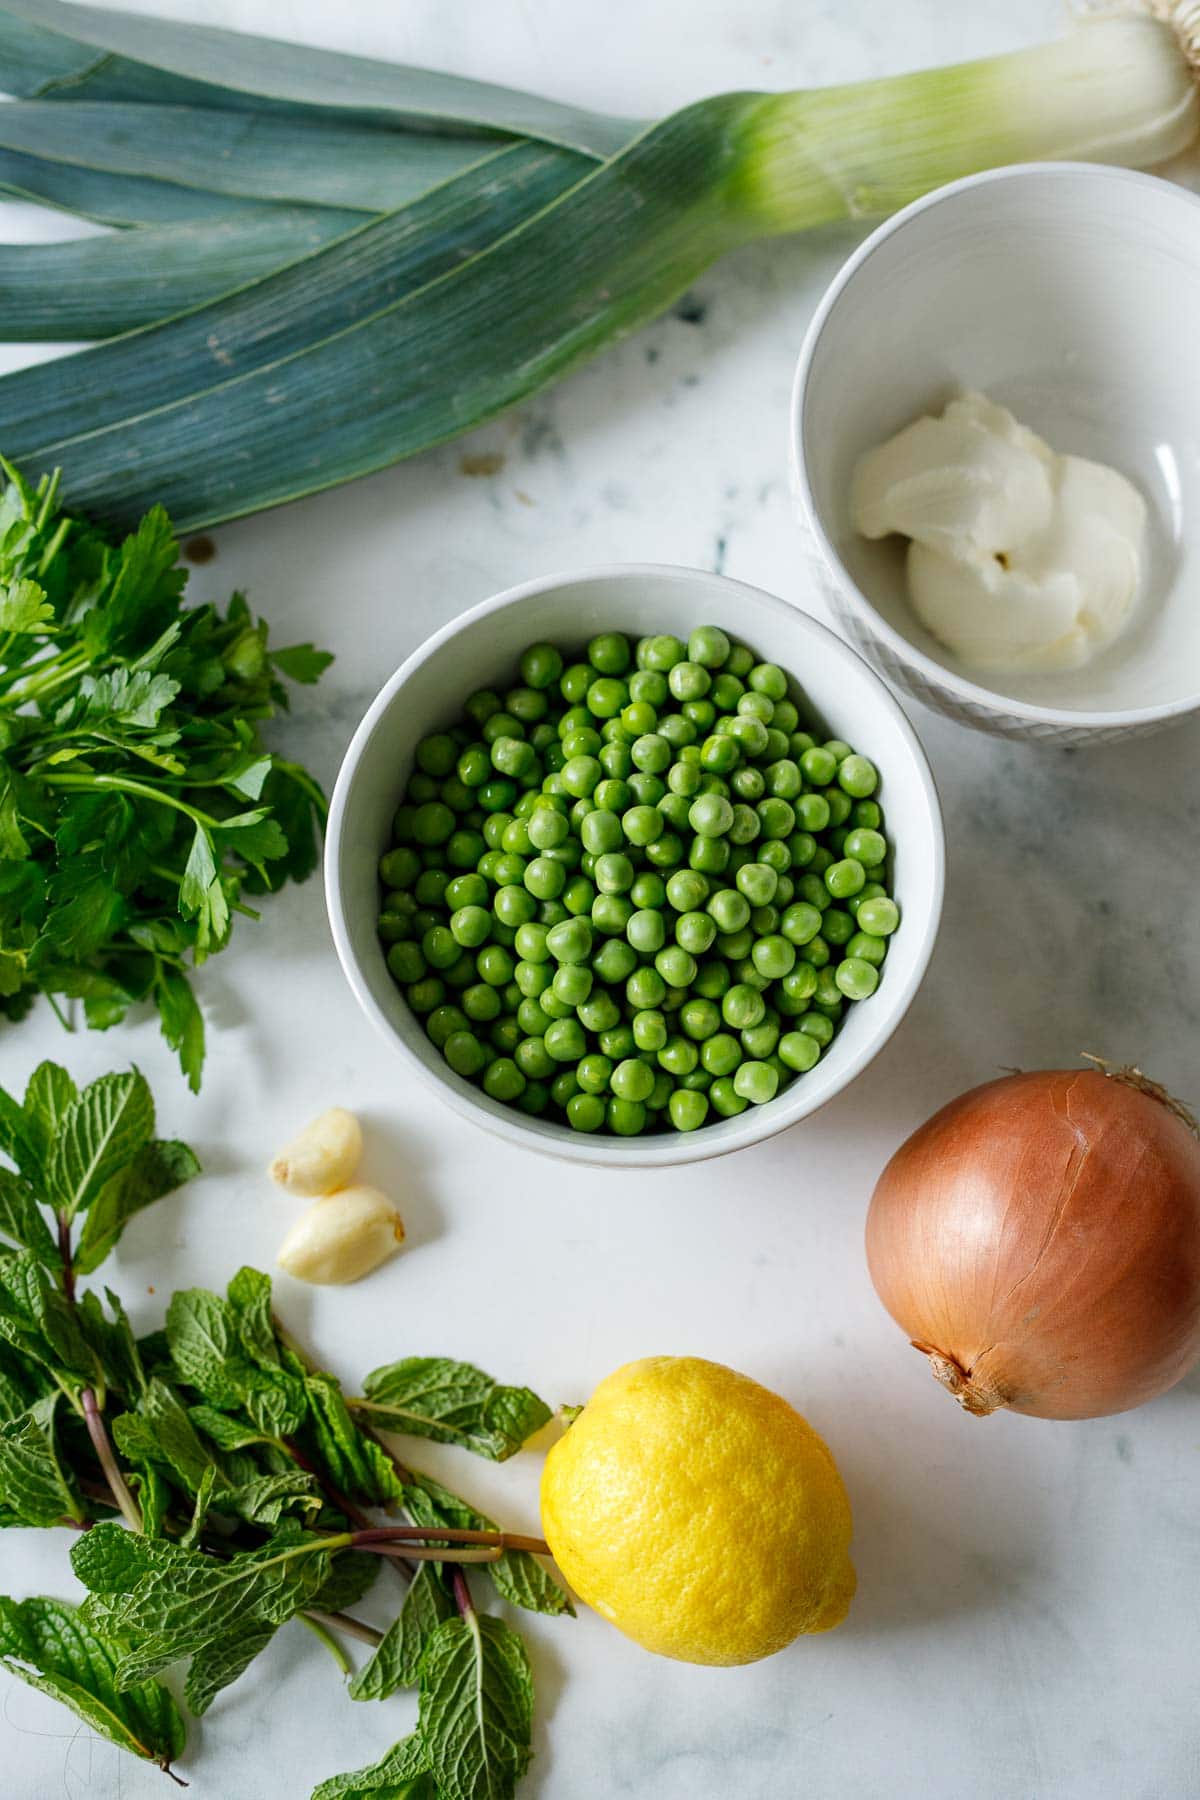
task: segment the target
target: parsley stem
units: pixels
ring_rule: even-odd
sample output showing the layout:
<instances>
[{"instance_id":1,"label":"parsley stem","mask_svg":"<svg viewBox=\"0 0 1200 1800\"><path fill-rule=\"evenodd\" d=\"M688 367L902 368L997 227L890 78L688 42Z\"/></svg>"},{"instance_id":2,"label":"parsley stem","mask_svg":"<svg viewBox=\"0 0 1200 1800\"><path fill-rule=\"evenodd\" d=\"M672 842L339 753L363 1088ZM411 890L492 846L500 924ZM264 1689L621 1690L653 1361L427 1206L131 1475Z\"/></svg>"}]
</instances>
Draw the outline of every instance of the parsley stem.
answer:
<instances>
[{"instance_id":1,"label":"parsley stem","mask_svg":"<svg viewBox=\"0 0 1200 1800\"><path fill-rule=\"evenodd\" d=\"M105 774L45 773L40 778L48 785L84 791L117 791L148 799L169 807L189 817L196 823L208 829L214 829L219 825L219 821L182 801L166 790L126 777Z\"/></svg>"},{"instance_id":2,"label":"parsley stem","mask_svg":"<svg viewBox=\"0 0 1200 1800\"><path fill-rule=\"evenodd\" d=\"M118 1509L133 1531L140 1533L143 1527L142 1516L118 1466L93 1389L89 1387L82 1391L81 1400L88 1433Z\"/></svg>"}]
</instances>

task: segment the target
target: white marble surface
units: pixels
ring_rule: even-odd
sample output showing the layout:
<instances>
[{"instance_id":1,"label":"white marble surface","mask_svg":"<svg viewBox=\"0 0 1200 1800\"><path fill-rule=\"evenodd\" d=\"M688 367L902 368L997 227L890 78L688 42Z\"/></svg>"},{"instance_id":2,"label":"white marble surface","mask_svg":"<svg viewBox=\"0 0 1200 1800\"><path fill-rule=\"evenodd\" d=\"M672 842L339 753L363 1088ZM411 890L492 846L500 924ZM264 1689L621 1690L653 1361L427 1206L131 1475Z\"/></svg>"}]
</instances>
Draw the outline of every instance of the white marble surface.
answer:
<instances>
[{"instance_id":1,"label":"white marble surface","mask_svg":"<svg viewBox=\"0 0 1200 1800\"><path fill-rule=\"evenodd\" d=\"M860 1247L864 1206L876 1173L897 1142L938 1104L1006 1064L1061 1064L1083 1048L1139 1061L1177 1091L1199 1097L1195 859L1199 729L1085 756L994 743L913 709L947 807L951 876L942 938L922 994L892 1044L854 1088L809 1124L737 1158L663 1177L562 1170L462 1127L411 1087L356 1010L332 957L317 883L279 898L202 977L213 1051L202 1097L187 1096L150 1024L66 1040L47 1014L0 1036L0 1082L16 1086L45 1054L87 1077L134 1057L154 1081L163 1127L199 1148L206 1176L129 1229L116 1261L117 1284L147 1327L175 1284L221 1284L243 1259L268 1267L295 1206L270 1192L260 1166L289 1128L331 1100L358 1106L368 1125L370 1172L401 1197L412 1235L404 1257L358 1290L320 1293L280 1279L286 1317L346 1378L403 1353L451 1353L570 1401L620 1362L648 1352L696 1352L729 1362L783 1391L830 1439L854 1497L860 1592L846 1627L747 1670L709 1672L649 1658L594 1617L528 1624L538 1683L536 1762L521 1794L539 1800L1176 1800L1200 1790L1196 1689L1200 1375L1141 1413L1080 1426L959 1415L875 1302ZM192 579L197 597L243 587L286 636L316 636L339 654L318 695L301 697L288 737L326 779L375 686L429 630L491 591L551 569L625 557L721 567L810 608L785 480L785 406L804 322L852 234L747 250L698 283L703 323L668 318L509 420L414 465L218 534L219 557ZM356 0L173 0L172 12L460 70L645 115L718 88L848 79L1035 40L1059 24L1058 0L789 4L774 0L615 0L588 10L547 0ZM369 1761L410 1727L411 1699L355 1707L309 1636L294 1626L193 1732L184 1770L200 1800L303 1800L318 1777ZM0 1674L0 1791L10 1800L134 1800L167 1793L160 1776L90 1738L52 1704ZM538 1457L528 1454L500 1469L436 1448L422 1460L514 1526L534 1527ZM14 1593L73 1591L59 1535L4 1533L0 1587ZM502 452L501 473L481 481L459 473L463 448Z\"/></svg>"}]
</instances>

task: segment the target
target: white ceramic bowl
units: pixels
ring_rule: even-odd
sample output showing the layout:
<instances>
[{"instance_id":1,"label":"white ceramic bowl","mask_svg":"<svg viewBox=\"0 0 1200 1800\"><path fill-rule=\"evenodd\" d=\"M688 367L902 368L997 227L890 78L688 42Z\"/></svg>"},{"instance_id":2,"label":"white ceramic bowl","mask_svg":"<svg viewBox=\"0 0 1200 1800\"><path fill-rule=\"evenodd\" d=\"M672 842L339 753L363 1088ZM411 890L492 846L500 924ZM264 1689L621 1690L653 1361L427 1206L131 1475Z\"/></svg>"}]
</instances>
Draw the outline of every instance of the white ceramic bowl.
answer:
<instances>
[{"instance_id":1,"label":"white ceramic bowl","mask_svg":"<svg viewBox=\"0 0 1200 1800\"><path fill-rule=\"evenodd\" d=\"M809 531L815 568L841 627L878 669L915 697L968 724L1008 735L1081 745L1152 731L1200 706L1200 197L1157 178L1101 165L1045 163L1004 168L951 184L906 208L872 234L842 268L816 312L802 349L792 402L792 468L797 501ZM1125 633L1089 666L1066 674L975 679L918 624L906 601L901 540L868 543L853 531L848 514L850 474L858 455L968 386L986 391L1059 449L1107 462L1133 478L1148 499L1151 517L1146 577L1134 617Z\"/></svg>"},{"instance_id":2,"label":"white ceramic bowl","mask_svg":"<svg viewBox=\"0 0 1200 1800\"><path fill-rule=\"evenodd\" d=\"M337 954L359 1003L408 1065L456 1111L515 1143L576 1161L616 1167L662 1166L704 1159L756 1142L806 1117L848 1084L881 1049L907 1010L929 962L940 918L944 871L943 828L934 784L921 745L893 697L862 661L827 629L773 596L713 574L655 565L621 565L533 581L479 605L439 631L392 676L371 706L347 750L332 799L325 849L326 898ZM831 1046L813 1070L797 1078L775 1101L685 1135L673 1132L633 1139L589 1136L497 1103L448 1069L389 975L376 927L379 902L377 867L419 738L454 721L472 690L509 684L519 654L529 643L547 639L568 648L609 627L637 636L665 630L683 637L705 622L720 624L792 675L806 711L875 762L881 773L880 798L893 851L892 889L902 913L875 996L851 1007Z\"/></svg>"}]
</instances>

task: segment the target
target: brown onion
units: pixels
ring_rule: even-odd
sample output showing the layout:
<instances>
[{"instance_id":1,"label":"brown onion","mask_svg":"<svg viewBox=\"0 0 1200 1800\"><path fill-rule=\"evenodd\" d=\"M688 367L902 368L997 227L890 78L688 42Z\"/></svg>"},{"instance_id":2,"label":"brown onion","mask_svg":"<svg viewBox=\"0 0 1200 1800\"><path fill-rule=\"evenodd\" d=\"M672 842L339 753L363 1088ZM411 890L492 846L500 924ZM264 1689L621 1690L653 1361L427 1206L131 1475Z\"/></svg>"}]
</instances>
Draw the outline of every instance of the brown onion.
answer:
<instances>
[{"instance_id":1,"label":"brown onion","mask_svg":"<svg viewBox=\"0 0 1200 1800\"><path fill-rule=\"evenodd\" d=\"M1108 1075L1090 1070L1018 1073L973 1089L938 1112L899 1149L879 1179L869 1210L866 1238L871 1277L886 1308L930 1361L932 1371L967 1411L981 1416L1002 1407L1044 1418L1079 1419L1124 1411L1166 1390L1200 1357L1200 1146L1181 1106L1134 1070Z\"/></svg>"}]
</instances>

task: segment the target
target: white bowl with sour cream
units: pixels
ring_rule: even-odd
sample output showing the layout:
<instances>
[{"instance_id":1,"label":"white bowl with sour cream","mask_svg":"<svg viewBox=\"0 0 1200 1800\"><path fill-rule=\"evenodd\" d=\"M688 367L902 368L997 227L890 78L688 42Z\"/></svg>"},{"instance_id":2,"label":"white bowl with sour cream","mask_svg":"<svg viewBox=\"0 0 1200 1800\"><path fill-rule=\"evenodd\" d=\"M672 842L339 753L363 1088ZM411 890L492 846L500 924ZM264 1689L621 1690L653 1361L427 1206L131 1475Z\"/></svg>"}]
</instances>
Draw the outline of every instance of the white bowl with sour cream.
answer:
<instances>
[{"instance_id":1,"label":"white bowl with sour cream","mask_svg":"<svg viewBox=\"0 0 1200 1800\"><path fill-rule=\"evenodd\" d=\"M796 376L791 423L793 485L819 579L846 635L881 672L908 693L961 722L1008 736L1079 745L1154 731L1200 709L1200 332L1200 197L1158 178L1097 164L1045 163L998 169L945 186L899 213L867 238L829 287L807 333ZM978 389L1063 453L1107 465L1136 485L1147 505L1138 594L1120 633L1081 666L1049 670L972 668L921 624L910 602L905 570L908 541L896 535L870 540L856 532L852 514L853 475L860 458L915 421Z\"/></svg>"}]
</instances>

